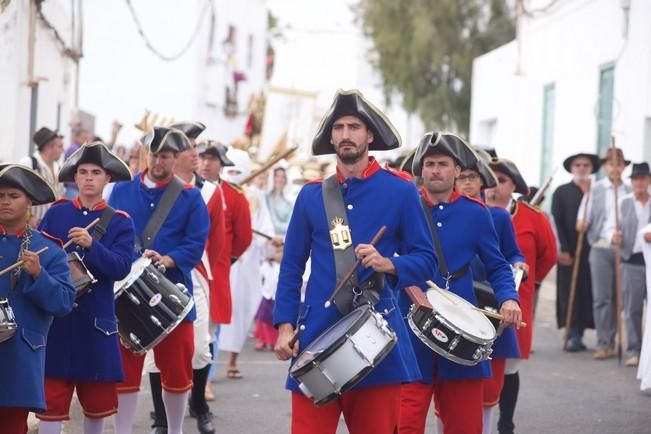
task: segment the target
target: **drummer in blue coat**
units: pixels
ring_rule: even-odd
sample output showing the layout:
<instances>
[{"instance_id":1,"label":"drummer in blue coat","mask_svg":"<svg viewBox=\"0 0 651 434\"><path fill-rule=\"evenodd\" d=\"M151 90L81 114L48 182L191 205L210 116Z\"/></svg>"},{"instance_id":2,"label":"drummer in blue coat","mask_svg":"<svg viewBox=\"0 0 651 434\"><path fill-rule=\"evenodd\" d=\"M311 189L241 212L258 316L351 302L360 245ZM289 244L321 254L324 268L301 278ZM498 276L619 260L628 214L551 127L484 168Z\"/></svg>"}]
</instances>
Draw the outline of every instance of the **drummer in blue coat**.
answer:
<instances>
[{"instance_id":1,"label":"drummer in blue coat","mask_svg":"<svg viewBox=\"0 0 651 434\"><path fill-rule=\"evenodd\" d=\"M336 284L335 241L331 239L331 231L349 231L352 239L345 249L354 249L353 260L360 257L363 266L356 271L357 281L362 285L374 278L379 296L375 309L383 315L398 336L397 344L383 361L352 389L330 403L318 407L300 391L297 383L289 377L286 386L292 393L292 432L302 434L335 434L342 411L349 431L354 434L365 433L391 434L396 432L399 420L401 383L419 380L420 375L409 340L406 326L397 307L397 295L404 288L430 278L436 270L437 263L416 188L396 173L382 168L374 158L368 156L368 150L388 150L400 146L399 136L390 122L357 91L340 91L336 95L332 106L322 121L312 145L314 155L336 154L337 165L336 178L310 183L304 186L298 196L288 227L277 289L274 319L279 335L275 348L278 359L285 360L295 357L327 328L341 319L346 302L335 299L336 306L324 307ZM348 226L344 228L328 221L323 197L324 185L332 181L342 194ZM301 303L302 277L307 259L311 257L311 272L305 295L305 301ZM383 224L389 229L374 248L368 243ZM289 345L297 323L306 327L293 347ZM349 287L343 297L352 295Z\"/></svg>"},{"instance_id":2,"label":"drummer in blue coat","mask_svg":"<svg viewBox=\"0 0 651 434\"><path fill-rule=\"evenodd\" d=\"M3 270L21 260L21 266L0 276L0 298L3 302L0 317L0 337L5 338L0 343L0 430L4 434L23 434L27 432L27 417L29 411L44 412L46 407L43 383L47 336L54 316L60 317L68 313L73 307L75 292L69 277L69 269L60 241L27 225L27 214L31 206L49 203L55 201L55 194L47 182L30 168L14 164L1 164L0 169L0 257ZM16 321L5 321L13 316ZM39 255L34 252L47 249ZM14 311L12 316L9 307Z\"/></svg>"},{"instance_id":3,"label":"drummer in blue coat","mask_svg":"<svg viewBox=\"0 0 651 434\"><path fill-rule=\"evenodd\" d=\"M191 294L193 289L191 275L192 269L200 263L209 230L209 218L206 206L199 190L193 184L184 184L160 228L147 249L132 252L131 259L135 261L142 255L151 258L154 263L165 268L165 276L173 283L182 283ZM190 143L186 135L178 129L154 126L141 140L147 151L147 169L136 175L134 181L116 184L109 199L109 205L127 212L133 219L137 241L140 246L145 245L142 234L168 186L173 182L180 182L173 172L177 154L189 149ZM182 432L182 425L193 376L192 361L194 350L194 339L193 322L197 317L194 307L175 329L153 348L155 362L160 372L169 434L178 434ZM137 408L137 401L145 355L136 354L121 346L125 379L118 387L118 411L115 420L117 434L131 433Z\"/></svg>"},{"instance_id":4,"label":"drummer in blue coat","mask_svg":"<svg viewBox=\"0 0 651 434\"><path fill-rule=\"evenodd\" d=\"M491 355L491 365L492 377L484 379L483 390L484 401L483 418L483 430L484 434L490 434L492 426L492 417L504 383L504 376L505 362L507 358L520 358L516 334L514 329L510 327L502 327L501 332L493 344L493 351ZM498 184L496 176L488 164L490 157L483 149L474 149L479 157L475 167L464 169L456 180L456 189L460 193L484 202L481 190L494 187ZM500 250L507 261L512 267L528 271L528 267L516 241L515 233L509 212L502 208L496 207L488 207L492 217L500 245ZM480 307L496 308L496 302L494 292L487 281L486 270L479 257L474 258L471 268L475 285L475 291Z\"/></svg>"},{"instance_id":5,"label":"drummer in blue coat","mask_svg":"<svg viewBox=\"0 0 651 434\"><path fill-rule=\"evenodd\" d=\"M413 156L412 173L423 178L422 195L440 243L444 259L439 258L439 264L445 260L449 274L444 277L438 272L433 281L442 288L448 287L452 292L473 304L478 305L473 288L473 279L469 264L478 254L486 268L488 279L494 288L506 326L519 325L521 314L510 266L499 250L499 243L490 213L484 204L454 191L455 181L462 169L476 164L477 156L460 137L449 133L426 133ZM434 396L437 412L443 424L443 433L481 434L482 430L482 379L491 377L490 362L484 361L474 366L465 366L439 356L431 350L413 334L411 338L424 380L402 385L400 433L423 433L430 404ZM404 316L408 312L411 302L405 295L401 295L400 306Z\"/></svg>"},{"instance_id":6,"label":"drummer in blue coat","mask_svg":"<svg viewBox=\"0 0 651 434\"><path fill-rule=\"evenodd\" d=\"M130 181L132 177L128 167L100 141L83 145L66 160L58 175L59 182L72 182L78 187L79 195L74 200L60 199L49 208L40 224L41 229L61 239L69 239L73 241L67 250L78 254L87 269L97 281L90 285L89 291L77 297L76 306L69 315L54 320L48 339L46 355L46 390L47 412L37 416L40 420L39 434L59 434L63 420L69 420L69 408L75 388L84 414L84 434L102 434L104 418L117 412L117 383L123 380L113 289L115 281L123 279L129 273L135 236L131 218L124 212L110 208L102 198L104 187L110 182ZM101 220L93 229L83 229L96 218Z\"/></svg>"}]
</instances>

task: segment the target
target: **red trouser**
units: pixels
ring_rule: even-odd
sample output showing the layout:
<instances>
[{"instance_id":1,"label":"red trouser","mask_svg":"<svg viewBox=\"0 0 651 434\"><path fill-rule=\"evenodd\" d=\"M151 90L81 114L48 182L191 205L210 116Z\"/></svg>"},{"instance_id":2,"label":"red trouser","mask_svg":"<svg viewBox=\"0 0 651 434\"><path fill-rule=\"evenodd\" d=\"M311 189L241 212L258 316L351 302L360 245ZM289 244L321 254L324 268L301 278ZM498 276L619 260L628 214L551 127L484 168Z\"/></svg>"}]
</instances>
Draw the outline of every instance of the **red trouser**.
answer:
<instances>
[{"instance_id":1,"label":"red trouser","mask_svg":"<svg viewBox=\"0 0 651 434\"><path fill-rule=\"evenodd\" d=\"M0 407L0 429L3 434L23 434L27 433L28 426L27 425L27 421L29 409L16 407Z\"/></svg>"},{"instance_id":2,"label":"red trouser","mask_svg":"<svg viewBox=\"0 0 651 434\"><path fill-rule=\"evenodd\" d=\"M154 347L154 360L161 374L162 389L174 393L182 393L191 389L193 376L192 361L194 349L194 333L193 322L183 321L163 340ZM121 351L125 380L117 385L118 393L139 392L145 355L137 355L120 345Z\"/></svg>"},{"instance_id":3,"label":"red trouser","mask_svg":"<svg viewBox=\"0 0 651 434\"><path fill-rule=\"evenodd\" d=\"M491 360L492 370L492 377L490 378L483 379L484 384L483 387L483 407L491 407L497 405L499 402L501 392L504 385L504 375L506 358L494 358Z\"/></svg>"},{"instance_id":4,"label":"red trouser","mask_svg":"<svg viewBox=\"0 0 651 434\"><path fill-rule=\"evenodd\" d=\"M424 434L428 410L433 397L434 398L436 411L442 421L444 434L482 434L482 419L483 383L482 379L470 379L468 380L448 380L444 381L436 380L433 385L420 382L407 383L402 386L401 393L400 434Z\"/></svg>"},{"instance_id":5,"label":"red trouser","mask_svg":"<svg viewBox=\"0 0 651 434\"><path fill-rule=\"evenodd\" d=\"M73 393L76 387L78 397L83 410L84 415L89 418L100 419L116 413L118 405L116 386L116 382L76 382L50 378L46 377L45 382L45 391L47 406L47 412L36 415L38 419L49 421L60 421L69 420L69 411Z\"/></svg>"},{"instance_id":6,"label":"red trouser","mask_svg":"<svg viewBox=\"0 0 651 434\"><path fill-rule=\"evenodd\" d=\"M339 419L342 411L350 434L397 434L400 410L400 384L389 385L359 388L345 393L339 398L327 404L318 407L313 404L312 400L297 392L292 393L292 417L291 430L292 434L336 434Z\"/></svg>"}]
</instances>

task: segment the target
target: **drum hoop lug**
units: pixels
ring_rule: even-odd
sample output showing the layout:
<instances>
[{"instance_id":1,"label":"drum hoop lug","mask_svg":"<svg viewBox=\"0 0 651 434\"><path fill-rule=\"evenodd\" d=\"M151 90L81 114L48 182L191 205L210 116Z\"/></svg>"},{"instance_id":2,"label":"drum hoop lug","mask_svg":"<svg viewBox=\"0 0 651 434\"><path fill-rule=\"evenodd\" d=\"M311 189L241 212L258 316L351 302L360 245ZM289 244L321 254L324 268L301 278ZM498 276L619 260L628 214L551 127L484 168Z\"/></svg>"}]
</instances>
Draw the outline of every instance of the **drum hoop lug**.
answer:
<instances>
[{"instance_id":1,"label":"drum hoop lug","mask_svg":"<svg viewBox=\"0 0 651 434\"><path fill-rule=\"evenodd\" d=\"M457 334L453 339L450 344L448 348L449 348L449 351L453 351L458 345L461 339L461 335Z\"/></svg>"},{"instance_id":2,"label":"drum hoop lug","mask_svg":"<svg viewBox=\"0 0 651 434\"><path fill-rule=\"evenodd\" d=\"M347 333L346 335L345 335L347 339L351 344L354 350L370 367L374 368L375 366L373 361L369 360L369 358L363 352L361 349L355 342L352 338L352 336Z\"/></svg>"}]
</instances>

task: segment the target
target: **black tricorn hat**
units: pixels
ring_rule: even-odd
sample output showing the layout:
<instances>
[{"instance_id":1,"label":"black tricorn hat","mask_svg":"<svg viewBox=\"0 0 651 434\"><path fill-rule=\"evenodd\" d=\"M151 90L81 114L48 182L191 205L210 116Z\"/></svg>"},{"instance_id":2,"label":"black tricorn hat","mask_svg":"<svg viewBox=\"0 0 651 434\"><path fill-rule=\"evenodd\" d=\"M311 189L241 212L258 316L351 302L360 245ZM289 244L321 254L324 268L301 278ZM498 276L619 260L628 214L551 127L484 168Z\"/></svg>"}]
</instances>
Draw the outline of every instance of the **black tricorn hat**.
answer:
<instances>
[{"instance_id":1,"label":"black tricorn hat","mask_svg":"<svg viewBox=\"0 0 651 434\"><path fill-rule=\"evenodd\" d=\"M337 119L349 115L359 117L373 133L374 139L369 145L369 150L382 151L398 148L401 144L400 136L395 128L382 112L365 99L358 90L352 90L344 91L340 89L336 94L332 105L321 121L312 143L312 151L314 155L323 155L335 153L334 147L331 141L332 126Z\"/></svg>"},{"instance_id":2,"label":"black tricorn hat","mask_svg":"<svg viewBox=\"0 0 651 434\"><path fill-rule=\"evenodd\" d=\"M473 168L476 166L478 157L463 139L453 133L443 132L427 132L421 140L417 148L413 158L412 169L412 174L418 176L422 176L422 160L427 155L438 153L452 157L462 169Z\"/></svg>"},{"instance_id":3,"label":"black tricorn hat","mask_svg":"<svg viewBox=\"0 0 651 434\"><path fill-rule=\"evenodd\" d=\"M141 142L150 153L157 153L165 151L180 152L187 150L190 146L189 140L183 132L177 129L154 126L147 134L141 138Z\"/></svg>"},{"instance_id":4,"label":"black tricorn hat","mask_svg":"<svg viewBox=\"0 0 651 434\"><path fill-rule=\"evenodd\" d=\"M651 176L649 165L646 161L641 163L633 163L631 174L630 173L630 178L634 178L641 177Z\"/></svg>"},{"instance_id":5,"label":"black tricorn hat","mask_svg":"<svg viewBox=\"0 0 651 434\"><path fill-rule=\"evenodd\" d=\"M0 164L0 186L7 186L23 190L28 197L32 200L32 205L40 205L49 203L56 200L55 194L49 183L37 173L28 167L16 164Z\"/></svg>"},{"instance_id":6,"label":"black tricorn hat","mask_svg":"<svg viewBox=\"0 0 651 434\"><path fill-rule=\"evenodd\" d=\"M205 140L198 143L197 147L197 151L199 155L206 154L214 156L218 158L224 167L229 166L234 166L234 164L226 155L228 150L227 146L217 141L211 140Z\"/></svg>"},{"instance_id":7,"label":"black tricorn hat","mask_svg":"<svg viewBox=\"0 0 651 434\"><path fill-rule=\"evenodd\" d=\"M498 171L503 173L511 178L516 187L515 193L516 192L524 195L528 195L529 189L524 179L520 173L516 165L511 161L507 159L501 158L503 159L492 159L489 165L492 170L496 172Z\"/></svg>"},{"instance_id":8,"label":"black tricorn hat","mask_svg":"<svg viewBox=\"0 0 651 434\"><path fill-rule=\"evenodd\" d=\"M92 163L102 168L111 175L111 182L128 181L132 179L132 175L127 165L114 154L101 142L93 142L84 144L65 161L59 173L58 178L59 182L75 182L74 176L79 165L85 163Z\"/></svg>"},{"instance_id":9,"label":"black tricorn hat","mask_svg":"<svg viewBox=\"0 0 651 434\"><path fill-rule=\"evenodd\" d=\"M62 138L63 136L58 133L58 129L53 131L46 127L43 127L36 131L33 136L33 140L39 150L45 145L55 138Z\"/></svg>"},{"instance_id":10,"label":"black tricorn hat","mask_svg":"<svg viewBox=\"0 0 651 434\"><path fill-rule=\"evenodd\" d=\"M474 151L478 158L477 165L473 170L476 170L479 174L482 180L484 189L488 188L492 188L496 187L498 183L496 175L490 167L489 164L491 160L491 155L487 151L482 148L475 147Z\"/></svg>"},{"instance_id":11,"label":"black tricorn hat","mask_svg":"<svg viewBox=\"0 0 651 434\"><path fill-rule=\"evenodd\" d=\"M411 174L412 173L412 169L414 158L414 156L417 150L417 148L416 148L408 153L404 158L401 163L399 167L399 170L407 172Z\"/></svg>"},{"instance_id":12,"label":"black tricorn hat","mask_svg":"<svg viewBox=\"0 0 651 434\"><path fill-rule=\"evenodd\" d=\"M189 138L196 139L207 127L202 123L197 121L185 121L181 122L176 122L168 127L180 130Z\"/></svg>"},{"instance_id":13,"label":"black tricorn hat","mask_svg":"<svg viewBox=\"0 0 651 434\"><path fill-rule=\"evenodd\" d=\"M571 167L573 160L579 157L583 157L589 159L592 164L592 173L596 173L599 169L601 165L600 159L596 154L584 153L579 153L570 156L565 159L563 163L563 166L567 172L571 173Z\"/></svg>"}]
</instances>

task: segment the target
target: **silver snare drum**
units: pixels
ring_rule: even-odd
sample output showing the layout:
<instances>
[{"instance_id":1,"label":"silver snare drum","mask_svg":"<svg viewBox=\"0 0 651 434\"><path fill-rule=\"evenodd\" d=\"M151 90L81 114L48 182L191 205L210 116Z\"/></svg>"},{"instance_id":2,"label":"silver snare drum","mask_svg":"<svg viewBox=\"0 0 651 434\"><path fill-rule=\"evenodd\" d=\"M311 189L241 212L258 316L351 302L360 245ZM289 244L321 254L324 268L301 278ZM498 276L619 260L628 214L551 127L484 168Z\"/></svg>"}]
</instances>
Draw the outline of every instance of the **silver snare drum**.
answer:
<instances>
[{"instance_id":1,"label":"silver snare drum","mask_svg":"<svg viewBox=\"0 0 651 434\"><path fill-rule=\"evenodd\" d=\"M297 381L302 392L314 401L317 406L331 401L350 389L364 377L387 356L397 342L397 335L390 328L386 320L370 306L366 305L357 308L348 314L321 334L302 351L290 368L290 376Z\"/></svg>"},{"instance_id":2,"label":"silver snare drum","mask_svg":"<svg viewBox=\"0 0 651 434\"><path fill-rule=\"evenodd\" d=\"M3 342L13 337L17 329L17 325L14 314L9 302L5 297L0 300L0 342Z\"/></svg>"},{"instance_id":3,"label":"silver snare drum","mask_svg":"<svg viewBox=\"0 0 651 434\"><path fill-rule=\"evenodd\" d=\"M473 366L484 360L487 360L492 352L492 345L497 336L495 328L486 316L476 310L471 303L449 291L432 289L426 293L427 297L433 308L432 313L416 309L414 305L408 315L408 322L412 330L423 343L440 355L454 362L468 366Z\"/></svg>"}]
</instances>

